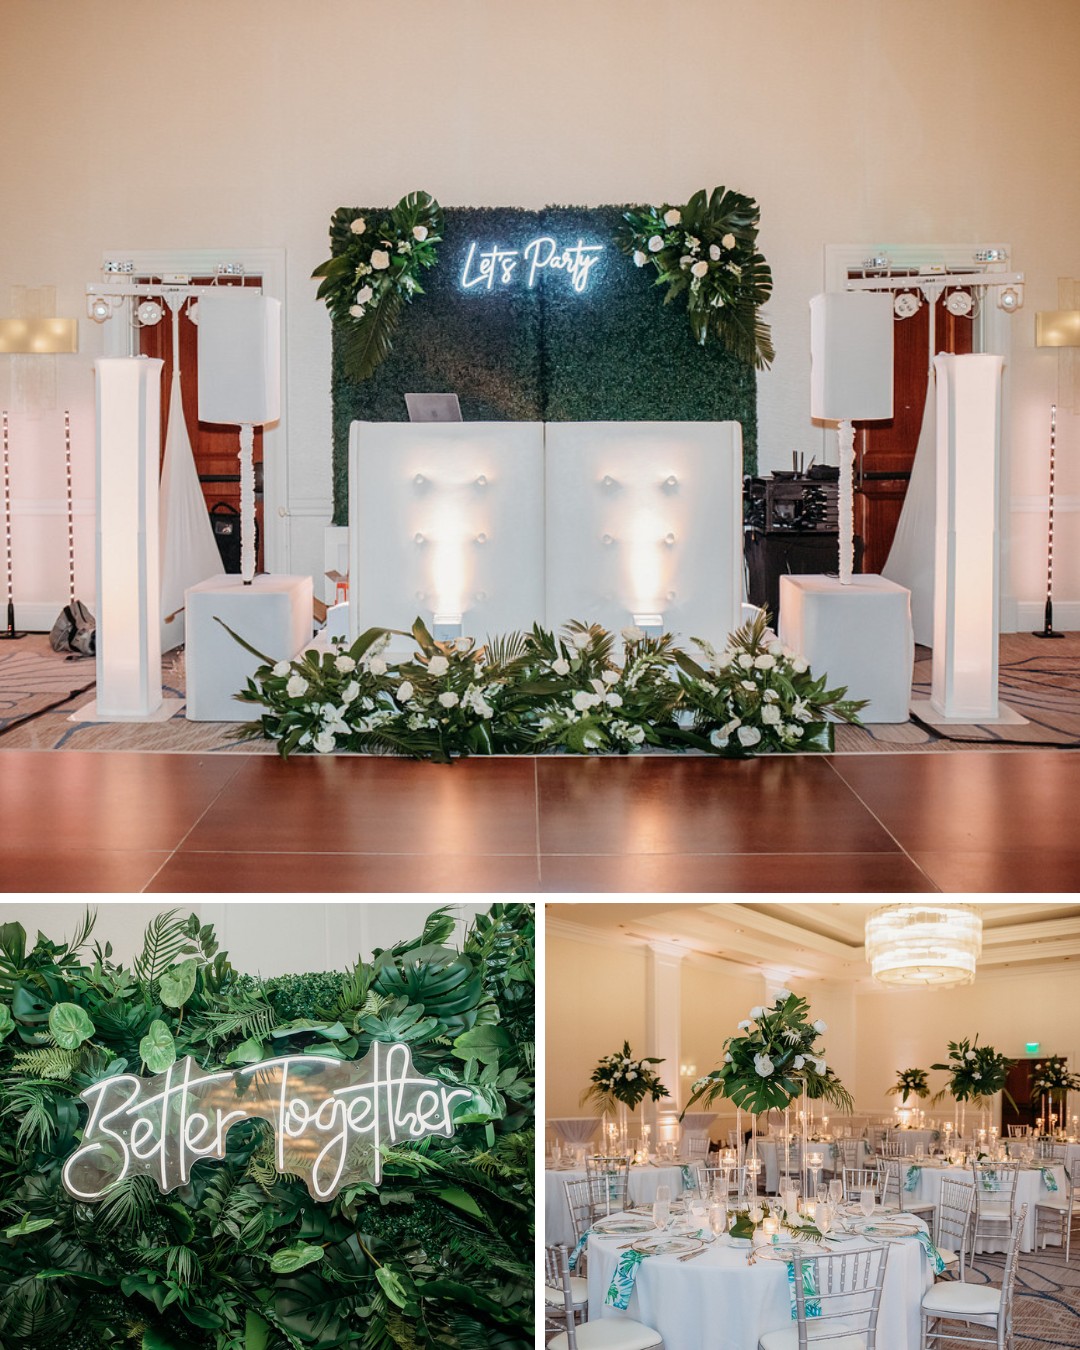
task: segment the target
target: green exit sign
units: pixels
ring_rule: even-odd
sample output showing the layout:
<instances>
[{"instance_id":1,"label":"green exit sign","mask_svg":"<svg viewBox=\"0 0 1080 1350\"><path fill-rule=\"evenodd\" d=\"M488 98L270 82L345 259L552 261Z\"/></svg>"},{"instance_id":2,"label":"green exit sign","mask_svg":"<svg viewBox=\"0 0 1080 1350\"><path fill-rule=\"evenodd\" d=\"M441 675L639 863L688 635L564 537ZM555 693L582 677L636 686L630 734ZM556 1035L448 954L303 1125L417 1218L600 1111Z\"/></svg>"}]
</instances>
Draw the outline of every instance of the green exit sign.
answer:
<instances>
[{"instance_id":1,"label":"green exit sign","mask_svg":"<svg viewBox=\"0 0 1080 1350\"><path fill-rule=\"evenodd\" d=\"M1036 1041L1037 1042L1027 1042L1025 1045L1025 1049L1028 1054L1035 1055L1039 1053L1041 1043Z\"/></svg>"}]
</instances>

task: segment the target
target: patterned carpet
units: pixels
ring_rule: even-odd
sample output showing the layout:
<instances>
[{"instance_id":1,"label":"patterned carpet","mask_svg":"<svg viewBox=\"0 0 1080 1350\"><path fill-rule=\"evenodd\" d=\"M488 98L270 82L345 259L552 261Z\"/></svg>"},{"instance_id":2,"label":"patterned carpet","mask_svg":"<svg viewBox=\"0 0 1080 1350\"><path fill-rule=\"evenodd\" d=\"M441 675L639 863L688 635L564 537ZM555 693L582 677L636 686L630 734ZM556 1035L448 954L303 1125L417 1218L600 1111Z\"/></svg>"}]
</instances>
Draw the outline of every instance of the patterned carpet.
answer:
<instances>
[{"instance_id":1,"label":"patterned carpet","mask_svg":"<svg viewBox=\"0 0 1080 1350\"><path fill-rule=\"evenodd\" d=\"M1017 1274L1014 1304L1014 1333L1013 1350L1042 1350L1046 1347L1080 1347L1080 1249L1072 1254L1072 1261L1066 1265L1060 1248L1050 1247L1038 1252L1021 1253ZM979 1256L967 1275L968 1282L1000 1285L1003 1273L1004 1254ZM1073 1243L1077 1246L1078 1234L1074 1230Z\"/></svg>"},{"instance_id":2,"label":"patterned carpet","mask_svg":"<svg viewBox=\"0 0 1080 1350\"><path fill-rule=\"evenodd\" d=\"M71 720L71 713L89 702L95 674L93 661L69 661L49 649L46 635L30 634L11 652L0 651L0 748L107 750L141 750L182 753L273 754L276 748L269 741L235 741L233 724L188 722L182 709L167 722L104 724ZM835 749L840 755L885 752L951 752L985 748L1080 748L1080 633L1069 633L1061 641L1041 641L1028 633L1002 635L999 656L999 688L1001 700L1030 720L1025 725L993 727L957 726L936 729L911 718L907 723L853 727L841 724L835 727ZM168 652L163 661L164 695L182 698L185 687L183 651ZM926 698L930 694L931 654L927 648L917 647L912 696Z\"/></svg>"}]
</instances>

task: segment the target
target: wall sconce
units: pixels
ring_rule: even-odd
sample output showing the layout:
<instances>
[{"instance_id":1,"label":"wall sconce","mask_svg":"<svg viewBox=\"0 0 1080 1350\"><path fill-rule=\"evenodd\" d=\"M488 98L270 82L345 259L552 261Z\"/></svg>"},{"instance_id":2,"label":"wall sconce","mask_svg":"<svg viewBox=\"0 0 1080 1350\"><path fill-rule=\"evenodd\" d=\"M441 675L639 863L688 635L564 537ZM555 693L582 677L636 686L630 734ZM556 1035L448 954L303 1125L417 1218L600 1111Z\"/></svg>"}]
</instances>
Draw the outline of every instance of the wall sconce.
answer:
<instances>
[{"instance_id":1,"label":"wall sconce","mask_svg":"<svg viewBox=\"0 0 1080 1350\"><path fill-rule=\"evenodd\" d=\"M475 544L482 546L487 543L487 537L485 533L481 532L475 536Z\"/></svg>"},{"instance_id":2,"label":"wall sconce","mask_svg":"<svg viewBox=\"0 0 1080 1350\"><path fill-rule=\"evenodd\" d=\"M602 481L603 487L609 489L616 486L616 481L611 475L605 475Z\"/></svg>"},{"instance_id":3,"label":"wall sconce","mask_svg":"<svg viewBox=\"0 0 1080 1350\"><path fill-rule=\"evenodd\" d=\"M663 543L669 548L674 546L676 542L676 535L672 532L668 532L664 537Z\"/></svg>"},{"instance_id":4,"label":"wall sconce","mask_svg":"<svg viewBox=\"0 0 1080 1350\"><path fill-rule=\"evenodd\" d=\"M696 1064L690 1063L682 1063L680 1066L680 1076L690 1078L696 1078L698 1073Z\"/></svg>"},{"instance_id":5,"label":"wall sconce","mask_svg":"<svg viewBox=\"0 0 1080 1350\"><path fill-rule=\"evenodd\" d=\"M0 320L0 353L19 355L41 355L72 354L78 351L77 321L73 319L49 318L11 318Z\"/></svg>"},{"instance_id":6,"label":"wall sconce","mask_svg":"<svg viewBox=\"0 0 1080 1350\"><path fill-rule=\"evenodd\" d=\"M609 547L613 545L615 541L612 535L605 533L602 537L602 542L605 547Z\"/></svg>"},{"instance_id":7,"label":"wall sconce","mask_svg":"<svg viewBox=\"0 0 1080 1350\"><path fill-rule=\"evenodd\" d=\"M462 636L462 614L436 613L433 617L433 629L432 636L436 642L450 642L454 641Z\"/></svg>"},{"instance_id":8,"label":"wall sconce","mask_svg":"<svg viewBox=\"0 0 1080 1350\"><path fill-rule=\"evenodd\" d=\"M415 476L413 481L415 486L421 487L426 486L427 480L422 473L417 473Z\"/></svg>"},{"instance_id":9,"label":"wall sconce","mask_svg":"<svg viewBox=\"0 0 1080 1350\"><path fill-rule=\"evenodd\" d=\"M678 479L676 475L673 474L668 476L665 480L664 486L670 489L675 489L678 485Z\"/></svg>"},{"instance_id":10,"label":"wall sconce","mask_svg":"<svg viewBox=\"0 0 1080 1350\"><path fill-rule=\"evenodd\" d=\"M476 487L484 487L489 483L486 475L480 473L475 480Z\"/></svg>"}]
</instances>

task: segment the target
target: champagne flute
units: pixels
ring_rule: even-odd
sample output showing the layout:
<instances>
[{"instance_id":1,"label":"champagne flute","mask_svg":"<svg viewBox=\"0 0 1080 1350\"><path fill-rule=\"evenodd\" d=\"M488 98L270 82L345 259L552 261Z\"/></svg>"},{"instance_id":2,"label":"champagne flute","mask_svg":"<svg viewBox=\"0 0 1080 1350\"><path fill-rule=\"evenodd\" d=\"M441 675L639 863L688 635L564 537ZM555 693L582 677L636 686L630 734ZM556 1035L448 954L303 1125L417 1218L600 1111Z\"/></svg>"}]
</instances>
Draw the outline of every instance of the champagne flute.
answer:
<instances>
[{"instance_id":1,"label":"champagne flute","mask_svg":"<svg viewBox=\"0 0 1080 1350\"><path fill-rule=\"evenodd\" d=\"M861 1192L860 1197L860 1209L864 1217L869 1218L873 1216L876 1204L876 1197L874 1188L870 1187L864 1187Z\"/></svg>"},{"instance_id":2,"label":"champagne flute","mask_svg":"<svg viewBox=\"0 0 1080 1350\"><path fill-rule=\"evenodd\" d=\"M831 1179L828 1185L828 1197L834 1207L839 1206L843 1199L843 1182L839 1179Z\"/></svg>"},{"instance_id":3,"label":"champagne flute","mask_svg":"<svg viewBox=\"0 0 1080 1350\"><path fill-rule=\"evenodd\" d=\"M666 1228L671 1216L671 1197L670 1186L666 1184L661 1184L657 1187L653 1207L653 1219L655 1226L659 1229Z\"/></svg>"},{"instance_id":4,"label":"champagne flute","mask_svg":"<svg viewBox=\"0 0 1080 1350\"><path fill-rule=\"evenodd\" d=\"M709 1209L709 1221L710 1227L715 1237L728 1232L728 1214L726 1201L715 1201Z\"/></svg>"},{"instance_id":5,"label":"champagne flute","mask_svg":"<svg viewBox=\"0 0 1080 1350\"><path fill-rule=\"evenodd\" d=\"M833 1204L829 1200L818 1205L816 1216L816 1225L822 1237L826 1237L832 1227L835 1211Z\"/></svg>"}]
</instances>

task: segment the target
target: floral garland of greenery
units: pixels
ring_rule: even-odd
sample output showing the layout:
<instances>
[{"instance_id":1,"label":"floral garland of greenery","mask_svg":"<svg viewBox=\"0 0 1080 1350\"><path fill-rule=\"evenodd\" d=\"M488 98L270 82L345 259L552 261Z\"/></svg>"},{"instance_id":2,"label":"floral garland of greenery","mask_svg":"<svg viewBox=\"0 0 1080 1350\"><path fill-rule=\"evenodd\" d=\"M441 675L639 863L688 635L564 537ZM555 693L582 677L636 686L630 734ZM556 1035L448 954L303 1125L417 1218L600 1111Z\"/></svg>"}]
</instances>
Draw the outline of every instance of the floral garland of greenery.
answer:
<instances>
[{"instance_id":1,"label":"floral garland of greenery","mask_svg":"<svg viewBox=\"0 0 1080 1350\"><path fill-rule=\"evenodd\" d=\"M785 1109L805 1091L810 1098L821 1099L850 1112L854 1100L825 1061L824 1050L817 1047L818 1038L828 1029L824 1020L810 1021L808 1000L782 988L771 1008L753 1007L748 1018L738 1024L741 1034L725 1040L723 1065L695 1081L686 1110L701 1100L706 1106L723 1097L732 1101L737 1107L758 1114L768 1109Z\"/></svg>"},{"instance_id":2,"label":"floral garland of greenery","mask_svg":"<svg viewBox=\"0 0 1080 1350\"><path fill-rule=\"evenodd\" d=\"M889 1095L902 1095L902 1101L906 1102L909 1096L924 1099L929 1095L928 1076L927 1071L916 1068L912 1068L897 1071L897 1081L895 1085L887 1090Z\"/></svg>"},{"instance_id":3,"label":"floral garland of greenery","mask_svg":"<svg viewBox=\"0 0 1080 1350\"><path fill-rule=\"evenodd\" d=\"M1035 1065L1036 1072L1030 1082L1030 1091L1033 1096L1060 1094L1080 1090L1080 1075L1069 1072L1065 1058L1051 1055L1044 1063Z\"/></svg>"},{"instance_id":4,"label":"floral garland of greenery","mask_svg":"<svg viewBox=\"0 0 1080 1350\"><path fill-rule=\"evenodd\" d=\"M647 1066L663 1063L663 1058L649 1057L634 1058L628 1042L624 1042L623 1051L602 1057L591 1076L591 1086L582 1096L582 1103L593 1100L604 1110L611 1110L616 1103L623 1104L633 1111L647 1095L655 1102L670 1095L658 1076Z\"/></svg>"},{"instance_id":5,"label":"floral garland of greenery","mask_svg":"<svg viewBox=\"0 0 1080 1350\"><path fill-rule=\"evenodd\" d=\"M615 638L600 626L571 621L559 636L538 626L476 646L472 638L437 643L419 618L409 634L382 628L369 629L349 647L308 651L294 661L272 662L229 629L232 636L263 663L236 698L268 710L236 733L241 738L266 737L276 742L280 753L349 751L399 754L445 762L464 754L534 754L548 751L630 753L646 748L701 751L735 758L765 751L831 750L831 716L855 723L863 703L844 699L845 689L826 690L824 678L815 679L804 661L768 635L764 614L734 633L722 654L698 639L706 663L704 667L675 647L670 633L654 639L633 626L623 630L622 661L615 660ZM390 665L384 654L394 632L413 639L419 649L411 660Z\"/></svg>"},{"instance_id":6,"label":"floral garland of greenery","mask_svg":"<svg viewBox=\"0 0 1080 1350\"><path fill-rule=\"evenodd\" d=\"M761 210L752 198L720 186L707 195L704 189L694 194L684 206L643 207L623 213L626 223L616 241L639 268L650 264L658 273L655 284L666 286L665 304L685 293L692 334L703 345L711 334L740 360L760 370L768 368L775 355L769 328L758 312L772 294L771 270L756 246Z\"/></svg>"},{"instance_id":7,"label":"floral garland of greenery","mask_svg":"<svg viewBox=\"0 0 1080 1350\"><path fill-rule=\"evenodd\" d=\"M396 944L349 971L263 979L239 974L218 949L212 927L169 911L150 922L139 957L128 968L115 963L109 944L87 950L93 916L66 942L39 935L32 947L19 924L0 925L0 1338L5 1350L137 1350L383 1350L488 1345L527 1350L533 1345L533 1206L534 916L530 905L505 903L476 918L458 949L448 946L455 920L446 909L429 914L420 937ZM63 1187L60 1174L87 1118L79 1093L106 1074L147 1072L174 1056L192 1055L201 1066L252 1062L308 1051L344 1059L362 1059L374 1041L406 1042L420 1073L473 1090L472 1108L458 1117L456 1137L383 1148L383 1183L351 1186L326 1203L314 1202L300 1179L277 1170L273 1134L266 1122L247 1120L231 1127L225 1160L196 1162L187 1183L163 1196L147 1176L131 1176L98 1205L79 1204Z\"/></svg>"},{"instance_id":8,"label":"floral garland of greenery","mask_svg":"<svg viewBox=\"0 0 1080 1350\"><path fill-rule=\"evenodd\" d=\"M332 217L330 235L333 256L313 270L312 277L322 279L317 292L337 324L343 359L351 375L358 381L367 379L392 349L391 336L398 322L403 304L422 292L420 272L436 263L436 245L440 242L444 219L438 202L426 192L416 192L403 197L386 216L364 217L355 209L339 208Z\"/></svg>"},{"instance_id":9,"label":"floral garland of greenery","mask_svg":"<svg viewBox=\"0 0 1080 1350\"><path fill-rule=\"evenodd\" d=\"M978 1035L972 1043L966 1039L948 1043L949 1054L947 1062L930 1065L931 1069L947 1071L951 1076L947 1088L934 1095L933 1102L940 1101L948 1092L957 1102L978 1101L1004 1090L1009 1070L1016 1061L998 1053L990 1046L978 1046Z\"/></svg>"}]
</instances>

